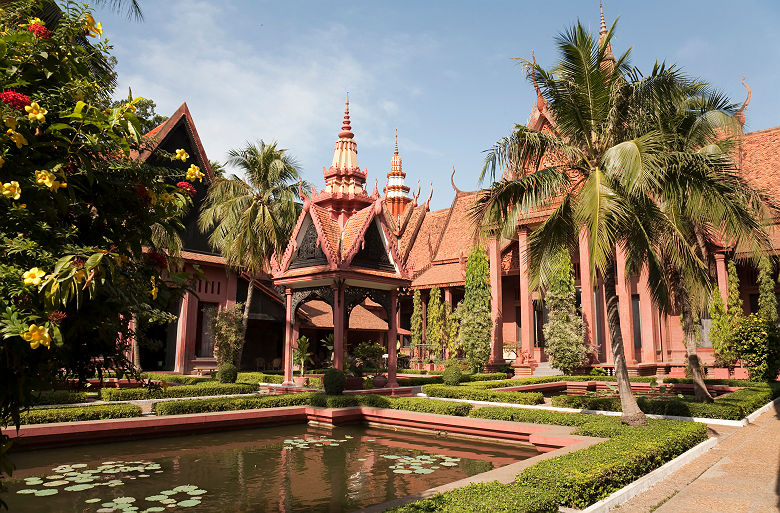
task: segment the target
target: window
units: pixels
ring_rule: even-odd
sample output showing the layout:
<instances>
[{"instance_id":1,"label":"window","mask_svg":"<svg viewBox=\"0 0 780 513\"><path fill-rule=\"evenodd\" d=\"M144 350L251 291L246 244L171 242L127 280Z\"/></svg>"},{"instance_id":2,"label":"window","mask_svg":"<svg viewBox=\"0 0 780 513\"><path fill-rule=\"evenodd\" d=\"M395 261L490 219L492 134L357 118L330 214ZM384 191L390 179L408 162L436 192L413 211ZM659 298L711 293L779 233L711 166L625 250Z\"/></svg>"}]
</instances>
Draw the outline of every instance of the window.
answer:
<instances>
[{"instance_id":1,"label":"window","mask_svg":"<svg viewBox=\"0 0 780 513\"><path fill-rule=\"evenodd\" d=\"M642 339L641 328L640 297L637 293L631 296L632 308L634 355L634 357L637 362L641 362Z\"/></svg>"},{"instance_id":2,"label":"window","mask_svg":"<svg viewBox=\"0 0 780 513\"><path fill-rule=\"evenodd\" d=\"M515 307L516 331L516 339L520 345L522 341L521 318L521 308L518 306Z\"/></svg>"},{"instance_id":3,"label":"window","mask_svg":"<svg viewBox=\"0 0 780 513\"><path fill-rule=\"evenodd\" d=\"M548 311L543 300L533 300L534 314L534 347L543 348L545 347L544 340L543 327L548 319Z\"/></svg>"},{"instance_id":4,"label":"window","mask_svg":"<svg viewBox=\"0 0 780 513\"><path fill-rule=\"evenodd\" d=\"M594 293L593 291L595 311L594 330L596 341L598 345L598 355L599 361L606 361L606 356L603 325L604 320L603 315L603 310L601 292L599 287L594 287Z\"/></svg>"},{"instance_id":5,"label":"window","mask_svg":"<svg viewBox=\"0 0 780 513\"><path fill-rule=\"evenodd\" d=\"M214 356L214 341L213 322L216 315L218 303L199 302L198 307L198 329L196 335L196 346L195 357L210 358Z\"/></svg>"}]
</instances>

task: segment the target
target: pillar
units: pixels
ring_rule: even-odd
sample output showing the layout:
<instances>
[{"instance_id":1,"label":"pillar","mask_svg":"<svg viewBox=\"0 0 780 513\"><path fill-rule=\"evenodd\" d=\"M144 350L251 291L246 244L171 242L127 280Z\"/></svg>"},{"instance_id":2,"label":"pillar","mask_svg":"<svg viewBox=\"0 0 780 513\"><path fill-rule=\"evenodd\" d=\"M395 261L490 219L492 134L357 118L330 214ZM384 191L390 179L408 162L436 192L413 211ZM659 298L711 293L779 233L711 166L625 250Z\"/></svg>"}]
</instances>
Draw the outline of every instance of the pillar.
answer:
<instances>
[{"instance_id":1,"label":"pillar","mask_svg":"<svg viewBox=\"0 0 780 513\"><path fill-rule=\"evenodd\" d=\"M502 282L500 250L497 237L491 237L488 247L489 269L491 296L491 320L492 326L490 360L487 366L491 371L504 364L503 351L503 327L502 304Z\"/></svg>"},{"instance_id":2,"label":"pillar","mask_svg":"<svg viewBox=\"0 0 780 513\"><path fill-rule=\"evenodd\" d=\"M422 335L421 333L422 344L427 344L427 305L430 298L430 291L426 291L424 295L421 291L422 313ZM418 357L420 360L420 364L424 363L424 351L422 347L418 347Z\"/></svg>"},{"instance_id":3,"label":"pillar","mask_svg":"<svg viewBox=\"0 0 780 513\"><path fill-rule=\"evenodd\" d=\"M387 373L388 381L387 386L392 388L399 387L396 377L397 371L397 351L398 309L398 291L393 289L390 293L390 311L388 317L388 369Z\"/></svg>"},{"instance_id":4,"label":"pillar","mask_svg":"<svg viewBox=\"0 0 780 513\"><path fill-rule=\"evenodd\" d=\"M521 348L532 360L534 353L534 334L533 330L534 326L533 307L529 281L528 264L527 260L528 256L528 228L522 227L518 230L519 270L520 319ZM518 355L518 360L521 361L522 357Z\"/></svg>"},{"instance_id":5,"label":"pillar","mask_svg":"<svg viewBox=\"0 0 780 513\"><path fill-rule=\"evenodd\" d=\"M653 302L648 279L648 271L647 266L643 266L638 285L638 290L640 298L640 312L641 334L642 345L641 352L642 353L641 360L645 363L656 363L656 323L655 306Z\"/></svg>"},{"instance_id":6,"label":"pillar","mask_svg":"<svg viewBox=\"0 0 780 513\"><path fill-rule=\"evenodd\" d=\"M344 301L344 284L339 284L334 286L334 304L332 309L333 313L334 337L334 367L338 369L343 369L344 353L345 324L347 323Z\"/></svg>"},{"instance_id":7,"label":"pillar","mask_svg":"<svg viewBox=\"0 0 780 513\"><path fill-rule=\"evenodd\" d=\"M293 364L292 360L293 342L293 334L294 314L292 306L292 289L286 289L285 294L286 304L285 313L285 333L284 356L284 362L283 366L284 370L284 385L293 385L293 373L292 368Z\"/></svg>"},{"instance_id":8,"label":"pillar","mask_svg":"<svg viewBox=\"0 0 780 513\"><path fill-rule=\"evenodd\" d=\"M237 274L228 271L227 276L227 280L225 294L225 308L229 308L233 307L236 303L236 299L238 278Z\"/></svg>"},{"instance_id":9,"label":"pillar","mask_svg":"<svg viewBox=\"0 0 780 513\"><path fill-rule=\"evenodd\" d=\"M450 306L450 311L454 310L453 297L453 292L451 287L444 288L444 303ZM449 359L452 355L448 347L444 347L444 358Z\"/></svg>"},{"instance_id":10,"label":"pillar","mask_svg":"<svg viewBox=\"0 0 780 513\"><path fill-rule=\"evenodd\" d=\"M721 253L715 253L714 256L716 264L717 283L724 305L726 305L728 294L728 277L727 268L725 260L725 254Z\"/></svg>"},{"instance_id":11,"label":"pillar","mask_svg":"<svg viewBox=\"0 0 780 513\"><path fill-rule=\"evenodd\" d=\"M620 326L626 360L626 365L633 365L637 363L635 355L634 344L632 316L631 294L625 273L626 259L625 249L619 245L616 250L616 262L617 274L616 289L619 300L619 312Z\"/></svg>"},{"instance_id":12,"label":"pillar","mask_svg":"<svg viewBox=\"0 0 780 513\"><path fill-rule=\"evenodd\" d=\"M594 347L598 345L596 338L596 321L594 299L594 292L593 275L591 274L590 247L589 235L587 229L583 227L579 235L579 255L581 298L581 303L586 342Z\"/></svg>"},{"instance_id":13,"label":"pillar","mask_svg":"<svg viewBox=\"0 0 780 513\"><path fill-rule=\"evenodd\" d=\"M176 373L185 374L189 371L189 363L194 353L197 325L197 313L198 301L195 295L190 292L185 292L180 305L177 327L176 350L176 357L174 370Z\"/></svg>"}]
</instances>

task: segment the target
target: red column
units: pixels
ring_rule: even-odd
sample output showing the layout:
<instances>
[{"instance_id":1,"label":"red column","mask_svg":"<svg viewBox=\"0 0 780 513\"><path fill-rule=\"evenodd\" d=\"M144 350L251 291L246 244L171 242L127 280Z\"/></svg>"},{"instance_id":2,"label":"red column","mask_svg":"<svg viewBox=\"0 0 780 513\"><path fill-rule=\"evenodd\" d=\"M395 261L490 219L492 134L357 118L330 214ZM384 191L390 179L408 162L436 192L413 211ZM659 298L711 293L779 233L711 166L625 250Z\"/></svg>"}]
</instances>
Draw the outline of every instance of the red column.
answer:
<instances>
[{"instance_id":1,"label":"red column","mask_svg":"<svg viewBox=\"0 0 780 513\"><path fill-rule=\"evenodd\" d=\"M189 370L189 363L193 353L195 344L197 325L197 312L198 300L192 293L186 292L183 297L181 302L177 327L177 335L176 358L174 372L182 374L186 374Z\"/></svg>"},{"instance_id":2,"label":"red column","mask_svg":"<svg viewBox=\"0 0 780 513\"><path fill-rule=\"evenodd\" d=\"M656 340L655 333L657 333L656 326L656 311L653 303L648 280L648 271L646 266L644 266L640 275L638 286L638 290L640 298L640 314L642 349L642 362L647 363L656 363Z\"/></svg>"},{"instance_id":3,"label":"red column","mask_svg":"<svg viewBox=\"0 0 780 513\"><path fill-rule=\"evenodd\" d=\"M626 257L624 248L618 246L616 252L616 256L617 278L616 287L619 300L619 315L621 332L626 360L627 365L632 365L638 363L635 357L631 303L631 297L630 290L625 273Z\"/></svg>"},{"instance_id":4,"label":"red column","mask_svg":"<svg viewBox=\"0 0 780 513\"><path fill-rule=\"evenodd\" d=\"M594 291L593 278L591 271L589 237L587 229L584 226L579 235L579 258L582 314L585 330L585 336L586 342L595 347L599 343L596 339L596 328L595 324L596 320L594 304Z\"/></svg>"},{"instance_id":5,"label":"red column","mask_svg":"<svg viewBox=\"0 0 780 513\"><path fill-rule=\"evenodd\" d=\"M719 289L723 303L726 306L728 294L728 278L727 267L725 261L725 255L722 253L715 253L714 258L715 258L718 289Z\"/></svg>"},{"instance_id":6,"label":"red column","mask_svg":"<svg viewBox=\"0 0 780 513\"><path fill-rule=\"evenodd\" d=\"M397 370L397 350L398 310L398 291L394 290L390 292L390 311L388 317L388 323L389 327L388 336L388 382L387 386L393 388L399 386L396 378Z\"/></svg>"},{"instance_id":7,"label":"red column","mask_svg":"<svg viewBox=\"0 0 780 513\"><path fill-rule=\"evenodd\" d=\"M292 310L292 290L287 288L285 292L286 294L285 336L284 353L284 378L283 385L292 385L293 383L292 359L293 341L293 332L294 314Z\"/></svg>"},{"instance_id":8,"label":"red column","mask_svg":"<svg viewBox=\"0 0 780 513\"><path fill-rule=\"evenodd\" d=\"M448 287L444 289L444 300L445 304L449 305L451 312L454 308L453 299L453 293L452 288ZM449 348L445 347L444 351L444 355L445 359L450 359L451 355Z\"/></svg>"},{"instance_id":9,"label":"red column","mask_svg":"<svg viewBox=\"0 0 780 513\"><path fill-rule=\"evenodd\" d=\"M235 305L236 301L236 296L238 277L235 273L231 272L227 272L227 279L225 295L225 307L230 308Z\"/></svg>"},{"instance_id":10,"label":"red column","mask_svg":"<svg viewBox=\"0 0 780 513\"><path fill-rule=\"evenodd\" d=\"M345 318L344 297L344 285L336 285L334 291L333 319L334 331L334 367L338 369L343 369L344 351L345 324L347 321Z\"/></svg>"},{"instance_id":11,"label":"red column","mask_svg":"<svg viewBox=\"0 0 780 513\"><path fill-rule=\"evenodd\" d=\"M530 289L527 258L528 244L528 229L522 226L518 231L519 262L520 270L519 284L520 304L520 324L521 344L522 350L526 352L529 358L533 358L534 352L534 341L533 326L534 322L532 300ZM523 359L519 357L518 360Z\"/></svg>"},{"instance_id":12,"label":"red column","mask_svg":"<svg viewBox=\"0 0 780 513\"><path fill-rule=\"evenodd\" d=\"M489 242L488 248L489 268L491 295L491 318L492 324L491 343L490 360L487 367L493 370L504 363L503 352L503 329L502 302L502 284L501 267L500 250L497 237L492 237Z\"/></svg>"}]
</instances>

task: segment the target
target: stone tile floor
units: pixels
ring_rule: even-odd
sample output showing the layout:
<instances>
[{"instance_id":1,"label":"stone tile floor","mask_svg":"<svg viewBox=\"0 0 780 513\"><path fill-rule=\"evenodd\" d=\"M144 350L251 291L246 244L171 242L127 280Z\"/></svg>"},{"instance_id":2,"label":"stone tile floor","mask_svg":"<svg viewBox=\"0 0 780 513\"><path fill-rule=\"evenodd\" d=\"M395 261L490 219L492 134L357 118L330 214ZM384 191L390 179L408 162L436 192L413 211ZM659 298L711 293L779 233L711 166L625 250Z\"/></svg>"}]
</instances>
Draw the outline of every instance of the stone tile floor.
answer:
<instances>
[{"instance_id":1,"label":"stone tile floor","mask_svg":"<svg viewBox=\"0 0 780 513\"><path fill-rule=\"evenodd\" d=\"M717 446L646 491L612 511L620 513L780 513L780 404L757 418L755 423L742 428L712 427L711 435L722 437Z\"/></svg>"}]
</instances>

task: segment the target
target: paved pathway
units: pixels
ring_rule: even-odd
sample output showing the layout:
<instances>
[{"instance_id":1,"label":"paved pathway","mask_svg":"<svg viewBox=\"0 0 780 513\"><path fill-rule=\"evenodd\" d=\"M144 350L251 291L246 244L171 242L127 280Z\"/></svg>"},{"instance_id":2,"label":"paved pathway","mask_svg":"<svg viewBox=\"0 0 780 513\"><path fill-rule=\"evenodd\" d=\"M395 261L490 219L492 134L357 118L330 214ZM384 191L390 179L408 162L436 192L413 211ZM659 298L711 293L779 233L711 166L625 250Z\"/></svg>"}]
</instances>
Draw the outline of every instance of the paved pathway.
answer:
<instances>
[{"instance_id":1,"label":"paved pathway","mask_svg":"<svg viewBox=\"0 0 780 513\"><path fill-rule=\"evenodd\" d=\"M717 446L643 493L632 499L613 511L620 513L780 513L780 404L762 415L751 425L741 428L715 427L716 435L722 437Z\"/></svg>"}]
</instances>

